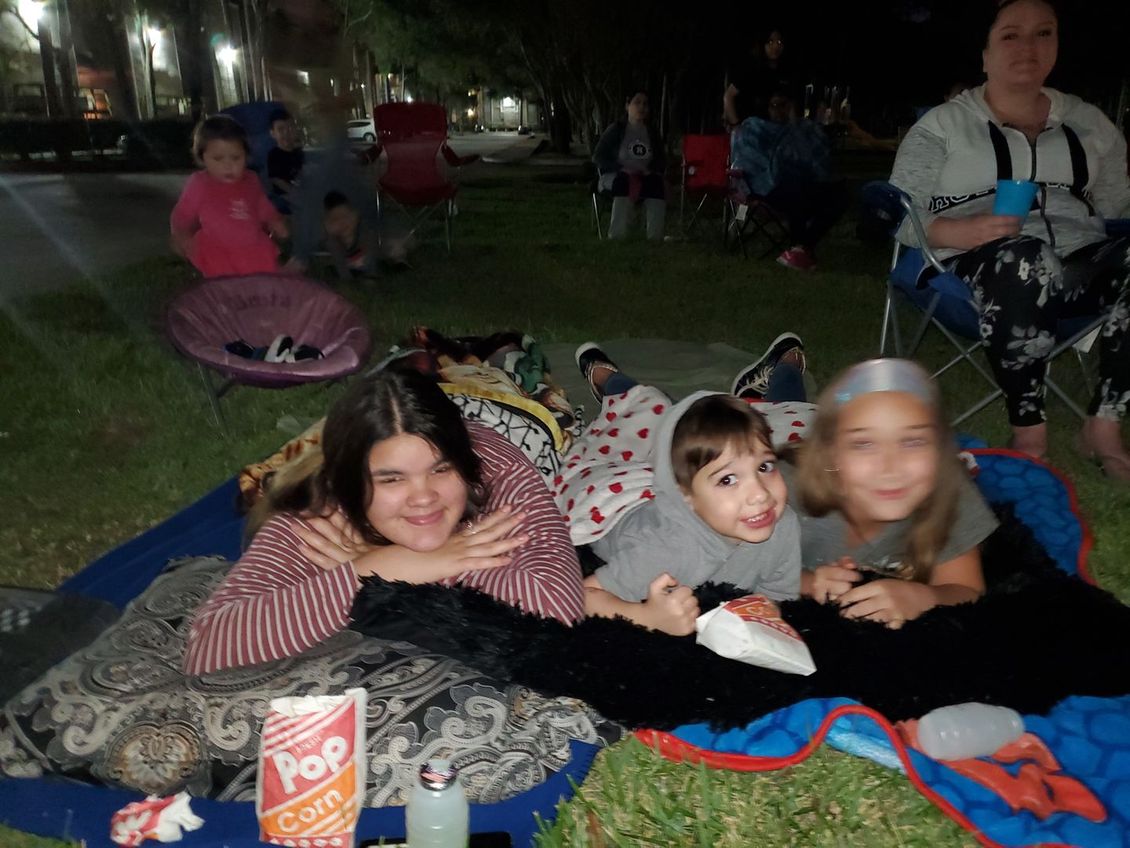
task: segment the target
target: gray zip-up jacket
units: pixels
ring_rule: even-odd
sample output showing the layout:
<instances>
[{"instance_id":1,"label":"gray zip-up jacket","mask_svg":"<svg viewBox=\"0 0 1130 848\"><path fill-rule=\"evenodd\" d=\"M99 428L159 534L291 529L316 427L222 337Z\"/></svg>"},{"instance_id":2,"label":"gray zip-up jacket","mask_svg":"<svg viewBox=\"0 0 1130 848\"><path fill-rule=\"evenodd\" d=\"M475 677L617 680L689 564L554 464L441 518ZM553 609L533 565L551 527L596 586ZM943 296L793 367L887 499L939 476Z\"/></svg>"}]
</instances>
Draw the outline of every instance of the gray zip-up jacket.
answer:
<instances>
[{"instance_id":1,"label":"gray zip-up jacket","mask_svg":"<svg viewBox=\"0 0 1130 848\"><path fill-rule=\"evenodd\" d=\"M997 179L1033 180L1041 186L1032 211L1023 224L1022 233L1048 242L1060 257L1087 245L1105 239L1104 219L1130 215L1130 179L1127 175L1127 143L1112 123L1098 108L1070 95L1048 88L1042 89L1051 102L1047 125L1033 144L1022 131L997 120L985 101L983 86L967 90L954 99L929 111L912 127L899 147L890 181L910 195L926 229L937 216L959 217L991 213ZM904 220L897 236L906 245L919 246L909 220ZM938 249L936 254L943 259L962 253L955 249Z\"/></svg>"}]
</instances>

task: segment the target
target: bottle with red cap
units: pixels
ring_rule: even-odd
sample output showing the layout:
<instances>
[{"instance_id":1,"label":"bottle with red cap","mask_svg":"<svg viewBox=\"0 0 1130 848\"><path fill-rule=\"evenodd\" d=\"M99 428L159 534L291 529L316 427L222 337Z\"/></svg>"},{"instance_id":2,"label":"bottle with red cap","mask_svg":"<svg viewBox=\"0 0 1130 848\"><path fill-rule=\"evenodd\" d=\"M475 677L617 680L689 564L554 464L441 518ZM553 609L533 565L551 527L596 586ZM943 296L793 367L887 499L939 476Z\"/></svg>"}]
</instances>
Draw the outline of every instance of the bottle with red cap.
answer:
<instances>
[{"instance_id":1,"label":"bottle with red cap","mask_svg":"<svg viewBox=\"0 0 1130 848\"><path fill-rule=\"evenodd\" d=\"M466 848L469 832L469 806L458 777L458 770L445 759L430 760L420 768L418 781L409 794L406 807L406 834L409 848Z\"/></svg>"}]
</instances>

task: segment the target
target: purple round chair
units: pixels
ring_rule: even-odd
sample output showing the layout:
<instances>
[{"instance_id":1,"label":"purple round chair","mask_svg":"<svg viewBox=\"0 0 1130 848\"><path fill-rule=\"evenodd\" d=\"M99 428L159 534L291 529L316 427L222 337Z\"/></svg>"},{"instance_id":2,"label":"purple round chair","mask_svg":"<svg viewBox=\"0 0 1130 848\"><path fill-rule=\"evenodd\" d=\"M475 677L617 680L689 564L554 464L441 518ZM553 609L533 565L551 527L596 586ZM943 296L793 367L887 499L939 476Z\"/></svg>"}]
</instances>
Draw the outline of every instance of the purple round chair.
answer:
<instances>
[{"instance_id":1,"label":"purple round chair","mask_svg":"<svg viewBox=\"0 0 1130 848\"><path fill-rule=\"evenodd\" d=\"M167 308L166 325L170 340L181 353L197 363L218 425L226 430L218 399L235 384L269 388L283 388L303 383L338 379L358 371L368 360L372 343L363 313L350 302L321 283L293 275L267 274L241 277L207 279L176 297ZM292 337L295 348L305 344L320 350L324 357L289 363L276 363L249 359L226 351L225 344L241 339L253 347L267 347L279 334ZM209 372L216 371L225 379L220 387L214 386Z\"/></svg>"}]
</instances>

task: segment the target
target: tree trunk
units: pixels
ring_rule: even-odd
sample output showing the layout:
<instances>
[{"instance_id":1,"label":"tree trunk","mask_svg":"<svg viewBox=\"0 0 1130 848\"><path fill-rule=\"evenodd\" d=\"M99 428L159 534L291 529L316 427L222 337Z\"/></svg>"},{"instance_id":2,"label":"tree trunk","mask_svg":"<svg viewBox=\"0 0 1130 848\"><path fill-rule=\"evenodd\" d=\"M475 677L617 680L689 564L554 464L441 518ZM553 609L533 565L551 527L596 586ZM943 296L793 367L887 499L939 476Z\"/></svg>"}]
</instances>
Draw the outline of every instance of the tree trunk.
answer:
<instances>
[{"instance_id":1,"label":"tree trunk","mask_svg":"<svg viewBox=\"0 0 1130 848\"><path fill-rule=\"evenodd\" d=\"M550 86L548 106L551 111L547 117L549 128L551 145L556 152L567 155L571 152L572 132L572 123L571 118L560 83L555 83Z\"/></svg>"},{"instance_id":2,"label":"tree trunk","mask_svg":"<svg viewBox=\"0 0 1130 848\"><path fill-rule=\"evenodd\" d=\"M204 39L201 33L202 26L200 0L187 0L184 24L181 37L177 39L178 46L182 44L181 67L185 73L184 86L190 102L190 113L194 123L199 121L205 112L204 94L205 86L205 68L210 66L204 50Z\"/></svg>"}]
</instances>

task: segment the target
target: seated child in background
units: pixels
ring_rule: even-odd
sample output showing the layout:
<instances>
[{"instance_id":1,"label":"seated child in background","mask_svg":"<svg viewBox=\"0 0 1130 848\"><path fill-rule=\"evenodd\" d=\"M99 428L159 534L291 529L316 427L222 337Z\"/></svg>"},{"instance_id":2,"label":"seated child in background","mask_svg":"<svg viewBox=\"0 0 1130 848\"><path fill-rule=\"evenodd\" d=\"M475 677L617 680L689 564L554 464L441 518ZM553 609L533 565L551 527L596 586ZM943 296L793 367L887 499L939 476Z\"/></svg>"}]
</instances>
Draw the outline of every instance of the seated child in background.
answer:
<instances>
[{"instance_id":1,"label":"seated child in background","mask_svg":"<svg viewBox=\"0 0 1130 848\"><path fill-rule=\"evenodd\" d=\"M286 238L287 230L284 218L268 200L256 175L245 167L249 148L246 133L241 125L228 115L214 115L203 120L194 130L193 151L197 164L203 169L190 177L171 214L170 227L173 250L186 258L206 277L212 277L273 272L278 270L278 248L272 238Z\"/></svg>"},{"instance_id":2,"label":"seated child in background","mask_svg":"<svg viewBox=\"0 0 1130 848\"><path fill-rule=\"evenodd\" d=\"M343 279L373 273L378 250L376 234L362 225L361 216L341 191L329 191L324 198L324 225L326 245L338 275Z\"/></svg>"},{"instance_id":3,"label":"seated child in background","mask_svg":"<svg viewBox=\"0 0 1130 848\"><path fill-rule=\"evenodd\" d=\"M269 151L267 158L267 175L273 189L285 202L294 186L298 183L305 160L304 152L299 143L299 136L297 124L286 109L276 109L270 116L270 133L277 145ZM289 214L289 209L283 210Z\"/></svg>"},{"instance_id":4,"label":"seated child in background","mask_svg":"<svg viewBox=\"0 0 1130 848\"><path fill-rule=\"evenodd\" d=\"M676 635L693 633L699 610L692 588L706 582L726 583L779 600L796 597L800 588L799 528L796 515L787 505L786 484L778 470L766 420L745 401L728 395L699 392L674 405L657 388L635 384L593 343L578 348L578 363L603 407L591 430L573 449L562 475L555 482L555 496L570 525L574 543L591 540L594 552L607 563L585 580L587 615L622 616L642 625ZM654 466L653 483L630 505L610 506L607 516L593 498L594 491L620 493L641 471L651 476L652 468L640 468L640 459Z\"/></svg>"},{"instance_id":5,"label":"seated child in background","mask_svg":"<svg viewBox=\"0 0 1130 848\"><path fill-rule=\"evenodd\" d=\"M957 448L942 413L937 385L921 367L903 359L878 359L857 364L838 376L821 395L815 422L798 451L796 472L785 466L794 506L800 517L803 570L802 594L839 605L845 617L869 619L897 628L935 606L974 601L985 591L979 547L998 524L957 456ZM864 582L864 574L878 578Z\"/></svg>"}]
</instances>

